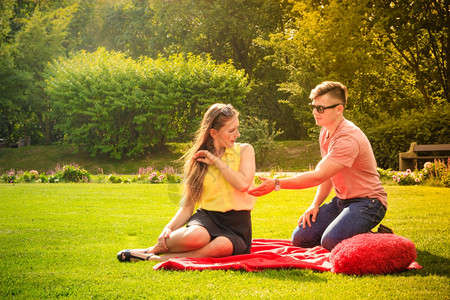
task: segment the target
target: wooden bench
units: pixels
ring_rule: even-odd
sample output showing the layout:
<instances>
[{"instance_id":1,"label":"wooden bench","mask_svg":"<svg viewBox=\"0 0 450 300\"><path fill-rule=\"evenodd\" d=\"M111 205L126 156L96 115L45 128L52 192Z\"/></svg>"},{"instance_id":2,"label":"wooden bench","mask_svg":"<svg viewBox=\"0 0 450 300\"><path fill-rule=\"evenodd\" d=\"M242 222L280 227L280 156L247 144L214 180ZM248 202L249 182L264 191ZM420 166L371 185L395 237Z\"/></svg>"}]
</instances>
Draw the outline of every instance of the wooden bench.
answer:
<instances>
[{"instance_id":1,"label":"wooden bench","mask_svg":"<svg viewBox=\"0 0 450 300\"><path fill-rule=\"evenodd\" d=\"M418 160L427 160L432 161L435 159L442 159L447 160L450 156L450 144L421 145L419 145L415 142L410 144L410 149L406 152L399 153L399 170L404 171L408 169L413 170L417 167L419 169L422 167L417 165ZM421 152L426 152L426 154L422 156L417 155Z\"/></svg>"}]
</instances>

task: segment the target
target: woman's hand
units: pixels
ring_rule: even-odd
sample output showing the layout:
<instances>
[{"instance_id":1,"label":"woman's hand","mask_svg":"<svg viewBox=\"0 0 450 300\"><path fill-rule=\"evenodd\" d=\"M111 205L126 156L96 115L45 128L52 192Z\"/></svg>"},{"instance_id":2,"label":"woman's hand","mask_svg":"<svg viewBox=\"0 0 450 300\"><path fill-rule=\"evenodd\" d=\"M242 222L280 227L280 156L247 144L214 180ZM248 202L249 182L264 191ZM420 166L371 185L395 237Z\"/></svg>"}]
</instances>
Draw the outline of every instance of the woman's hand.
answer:
<instances>
[{"instance_id":1,"label":"woman's hand","mask_svg":"<svg viewBox=\"0 0 450 300\"><path fill-rule=\"evenodd\" d=\"M212 165L216 163L216 162L219 158L217 157L207 150L201 150L194 154L193 159L197 160L197 161L205 163L209 165Z\"/></svg>"},{"instance_id":2,"label":"woman's hand","mask_svg":"<svg viewBox=\"0 0 450 300\"><path fill-rule=\"evenodd\" d=\"M166 244L166 239L169 238L172 231L171 229L165 228L158 238L158 242L157 243L158 249L161 249L161 252L167 252L168 250L168 248ZM160 253L159 251L158 253Z\"/></svg>"}]
</instances>

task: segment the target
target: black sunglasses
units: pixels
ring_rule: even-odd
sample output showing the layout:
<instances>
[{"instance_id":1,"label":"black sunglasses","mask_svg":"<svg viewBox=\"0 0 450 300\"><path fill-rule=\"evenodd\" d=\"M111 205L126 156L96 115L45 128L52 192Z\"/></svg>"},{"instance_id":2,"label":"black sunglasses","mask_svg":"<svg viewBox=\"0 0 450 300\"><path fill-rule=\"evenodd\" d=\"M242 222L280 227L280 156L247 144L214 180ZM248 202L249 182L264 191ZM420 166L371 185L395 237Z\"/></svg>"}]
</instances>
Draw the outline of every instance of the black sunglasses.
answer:
<instances>
[{"instance_id":1,"label":"black sunglasses","mask_svg":"<svg viewBox=\"0 0 450 300\"><path fill-rule=\"evenodd\" d=\"M221 114L222 114L227 117L231 117L233 114L234 107L230 104L228 104L220 108L219 112L217 114L214 118L212 123L212 127L213 129L220 115Z\"/></svg>"},{"instance_id":2,"label":"black sunglasses","mask_svg":"<svg viewBox=\"0 0 450 300\"><path fill-rule=\"evenodd\" d=\"M230 104L225 105L227 106L222 107L219 114L221 113L226 116L229 117L233 115L233 109L234 109L232 105Z\"/></svg>"},{"instance_id":3,"label":"black sunglasses","mask_svg":"<svg viewBox=\"0 0 450 300\"><path fill-rule=\"evenodd\" d=\"M308 104L308 105L312 112L315 108L317 112L321 114L327 109L330 109L336 107L340 105L344 105L341 103L336 104L329 106L325 106L317 105L319 106L314 105L311 103Z\"/></svg>"}]
</instances>

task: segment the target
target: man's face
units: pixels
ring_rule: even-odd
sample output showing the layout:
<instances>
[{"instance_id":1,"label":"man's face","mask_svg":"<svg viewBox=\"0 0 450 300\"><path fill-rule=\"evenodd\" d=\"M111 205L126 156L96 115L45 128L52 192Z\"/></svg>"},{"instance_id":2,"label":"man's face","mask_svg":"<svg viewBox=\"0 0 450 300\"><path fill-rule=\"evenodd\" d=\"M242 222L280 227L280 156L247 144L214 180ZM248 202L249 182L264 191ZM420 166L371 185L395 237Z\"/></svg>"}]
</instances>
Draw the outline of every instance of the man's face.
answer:
<instances>
[{"instance_id":1,"label":"man's face","mask_svg":"<svg viewBox=\"0 0 450 300\"><path fill-rule=\"evenodd\" d=\"M326 126L334 123L340 114L339 112L340 106L336 106L336 107L325 109L323 113L319 113L317 109L313 109L313 113L316 123L316 125L321 126ZM321 106L326 107L334 105L340 103L339 100L332 98L327 94L324 94L313 99L312 104L315 106Z\"/></svg>"}]
</instances>

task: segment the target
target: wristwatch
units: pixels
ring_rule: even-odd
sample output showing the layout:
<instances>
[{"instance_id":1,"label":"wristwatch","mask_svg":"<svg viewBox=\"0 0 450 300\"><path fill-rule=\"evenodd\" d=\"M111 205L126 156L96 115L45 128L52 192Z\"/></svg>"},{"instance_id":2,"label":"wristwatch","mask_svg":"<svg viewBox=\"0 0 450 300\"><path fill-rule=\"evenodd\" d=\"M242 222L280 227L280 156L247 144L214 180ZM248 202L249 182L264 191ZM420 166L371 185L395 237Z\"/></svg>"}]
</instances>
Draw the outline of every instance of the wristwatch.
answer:
<instances>
[{"instance_id":1,"label":"wristwatch","mask_svg":"<svg viewBox=\"0 0 450 300\"><path fill-rule=\"evenodd\" d=\"M279 179L275 178L275 184L274 191L279 191L281 188Z\"/></svg>"}]
</instances>

